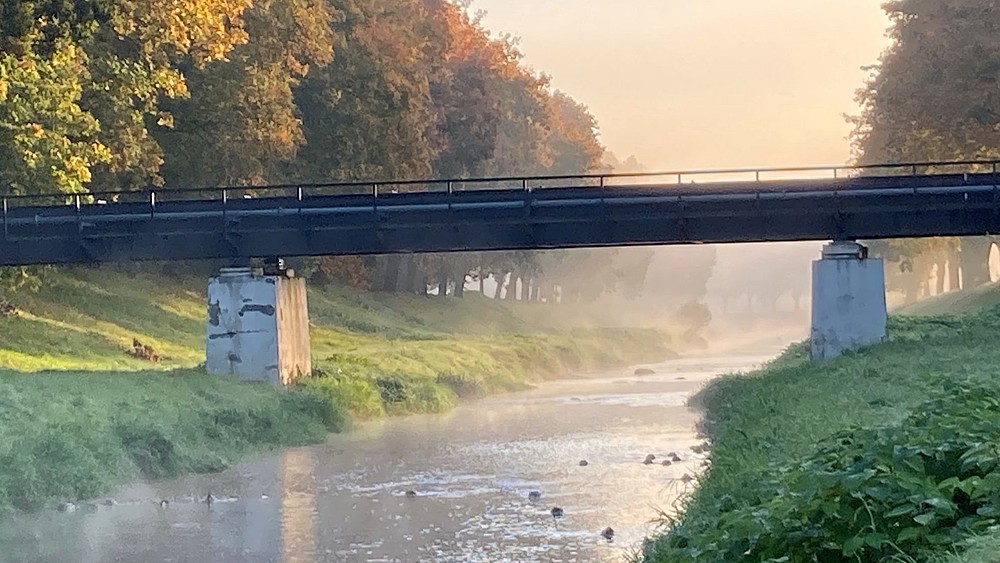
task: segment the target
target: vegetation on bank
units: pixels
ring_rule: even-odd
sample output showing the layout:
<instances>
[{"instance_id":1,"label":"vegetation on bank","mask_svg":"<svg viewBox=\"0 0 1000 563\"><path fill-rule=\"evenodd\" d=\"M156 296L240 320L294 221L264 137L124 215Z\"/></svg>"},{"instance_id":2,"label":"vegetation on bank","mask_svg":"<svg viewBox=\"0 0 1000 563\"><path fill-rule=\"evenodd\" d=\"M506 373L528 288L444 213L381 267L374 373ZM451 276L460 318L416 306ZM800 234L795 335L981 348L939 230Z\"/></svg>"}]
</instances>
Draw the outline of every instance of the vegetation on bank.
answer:
<instances>
[{"instance_id":1,"label":"vegetation on bank","mask_svg":"<svg viewBox=\"0 0 1000 563\"><path fill-rule=\"evenodd\" d=\"M48 502L90 498L131 479L220 470L247 453L277 446L316 443L354 419L415 412L439 412L450 408L459 398L522 388L530 381L576 369L589 369L668 357L664 335L653 330L569 329L560 319L559 308L535 303L501 303L472 294L463 299L365 293L336 287L311 287L309 297L315 376L286 391L210 376L196 367L204 358L205 312L204 279L125 273L89 268L76 268L47 273L40 291L23 290L7 294L16 310L0 316L0 514L12 508L33 508ZM156 364L128 355L134 338L152 347L162 359Z\"/></svg>"},{"instance_id":2,"label":"vegetation on bank","mask_svg":"<svg viewBox=\"0 0 1000 563\"><path fill-rule=\"evenodd\" d=\"M1000 520L1000 439L1000 382L996 377L1000 356L995 340L1000 327L1000 307L962 316L902 317L891 319L891 341L823 364L809 363L804 345L795 346L769 366L749 375L723 378L696 397L705 411L704 428L712 442L712 464L678 518L659 537L646 542L643 559L648 562L685 561L994 561Z\"/></svg>"}]
</instances>

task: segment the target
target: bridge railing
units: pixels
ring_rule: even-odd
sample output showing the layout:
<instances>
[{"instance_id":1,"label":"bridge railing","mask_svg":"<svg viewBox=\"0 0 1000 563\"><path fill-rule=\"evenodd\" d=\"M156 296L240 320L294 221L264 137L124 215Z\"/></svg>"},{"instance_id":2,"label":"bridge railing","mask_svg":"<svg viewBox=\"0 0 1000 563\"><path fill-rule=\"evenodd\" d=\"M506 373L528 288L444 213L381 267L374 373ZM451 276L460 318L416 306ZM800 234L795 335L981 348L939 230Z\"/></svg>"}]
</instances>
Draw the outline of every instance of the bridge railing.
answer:
<instances>
[{"instance_id":1,"label":"bridge railing","mask_svg":"<svg viewBox=\"0 0 1000 563\"><path fill-rule=\"evenodd\" d=\"M527 191L561 188L586 187L613 188L617 186L680 186L722 184L758 184L781 180L841 180L859 177L908 177L971 173L985 173L997 176L1000 160L969 160L866 165L810 166L753 168L729 168L627 173L597 173L574 175L557 175L381 181L377 182L326 182L266 185L180 188L176 187L150 188L132 191L95 191L77 194L7 195L2 196L2 210L5 220L10 209L25 207L59 207L80 208L93 205L113 205L117 203L147 203L154 208L159 201L217 201L224 205L234 200L265 198L287 198L301 201L312 197L338 195L354 195L382 198L411 193L430 193L453 194L457 192L494 190Z\"/></svg>"}]
</instances>

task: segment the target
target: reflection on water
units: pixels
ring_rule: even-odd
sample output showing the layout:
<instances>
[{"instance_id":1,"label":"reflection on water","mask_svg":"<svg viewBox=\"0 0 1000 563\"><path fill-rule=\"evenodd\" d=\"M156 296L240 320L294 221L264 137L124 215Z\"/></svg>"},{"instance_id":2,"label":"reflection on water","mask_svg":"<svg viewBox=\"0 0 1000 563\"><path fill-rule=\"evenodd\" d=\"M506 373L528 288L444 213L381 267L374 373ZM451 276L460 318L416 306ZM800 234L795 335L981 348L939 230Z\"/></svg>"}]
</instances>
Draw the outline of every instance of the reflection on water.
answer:
<instances>
[{"instance_id":1,"label":"reflection on water","mask_svg":"<svg viewBox=\"0 0 1000 563\"><path fill-rule=\"evenodd\" d=\"M314 529L318 513L314 480L315 470L315 452L311 450L289 450L280 455L281 501L281 530L282 562L287 563L309 563L316 560L316 541Z\"/></svg>"},{"instance_id":2,"label":"reflection on water","mask_svg":"<svg viewBox=\"0 0 1000 563\"><path fill-rule=\"evenodd\" d=\"M496 397L463 406L446 415L420 416L367 423L347 435L333 436L322 446L286 450L222 473L133 486L117 493L115 506L83 506L74 513L49 512L18 516L0 524L0 561L80 562L362 562L622 561L654 528L650 520L669 508L688 486L680 479L699 470L703 458L692 452L696 414L684 405L685 399L717 373L749 368L764 358L726 358L711 360L679 360L652 366L654 376L634 376L632 369L547 383L532 391ZM676 452L683 460L665 467L659 462ZM613 543L599 536L608 525L616 531ZM566 515L557 520L549 512L557 505ZM655 464L642 464L648 453L658 457ZM529 500L530 491L541 491L541 500ZM209 505L203 500L210 491L217 501Z\"/></svg>"}]
</instances>

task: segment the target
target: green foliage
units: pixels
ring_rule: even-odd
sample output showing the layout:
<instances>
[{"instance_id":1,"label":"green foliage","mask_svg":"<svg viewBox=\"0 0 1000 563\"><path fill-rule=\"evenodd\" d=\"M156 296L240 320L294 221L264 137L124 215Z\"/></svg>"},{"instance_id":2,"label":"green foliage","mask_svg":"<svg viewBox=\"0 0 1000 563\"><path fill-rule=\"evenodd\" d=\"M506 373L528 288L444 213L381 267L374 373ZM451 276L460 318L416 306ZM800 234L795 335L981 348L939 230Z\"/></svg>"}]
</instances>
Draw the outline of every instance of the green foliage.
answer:
<instances>
[{"instance_id":1,"label":"green foliage","mask_svg":"<svg viewBox=\"0 0 1000 563\"><path fill-rule=\"evenodd\" d=\"M331 415L321 416L318 410L328 407L313 393L294 390L287 392L268 386L253 386L192 371L117 373L52 372L29 375L0 370L0 514L12 508L36 508L50 500L75 500L93 498L111 487L141 477L150 478L167 477L193 471L219 471L246 454L281 445L304 445L321 441L328 430L341 430L342 424L330 424Z\"/></svg>"},{"instance_id":2,"label":"green foliage","mask_svg":"<svg viewBox=\"0 0 1000 563\"><path fill-rule=\"evenodd\" d=\"M995 438L1000 428L1000 405L995 373L1000 360L993 338L1000 325L1000 308L965 317L892 318L890 343L821 364L809 363L804 346L798 346L756 374L725 378L709 386L694 402L706 410L704 427L712 439L712 465L677 520L671 520L663 536L646 542L645 561L924 561L956 548L966 537L995 535L1000 474Z\"/></svg>"},{"instance_id":3,"label":"green foliage","mask_svg":"<svg viewBox=\"0 0 1000 563\"><path fill-rule=\"evenodd\" d=\"M711 534L700 532L697 539L686 536L680 527L667 545L677 550L693 549L705 560L757 560L761 561L800 560L838 561L843 560L890 561L899 556L913 557L953 544L971 534L988 531L1000 515L1000 498L996 486L1000 476L995 437L1000 428L1000 403L995 396L1000 387L973 384L951 384L941 397L919 405L913 414L896 426L873 429L857 429L840 433L825 441L809 459L797 464L770 467L764 475L772 475L760 487L765 498L759 503L726 511Z\"/></svg>"},{"instance_id":4,"label":"green foliage","mask_svg":"<svg viewBox=\"0 0 1000 563\"><path fill-rule=\"evenodd\" d=\"M367 379L349 377L345 378L337 377L310 377L299 380L296 384L319 394L330 407L330 412L336 415L343 409L349 412L351 416L361 419L378 417L385 415L385 409L378 389ZM337 420L329 420L327 424L335 424Z\"/></svg>"},{"instance_id":5,"label":"green foliage","mask_svg":"<svg viewBox=\"0 0 1000 563\"><path fill-rule=\"evenodd\" d=\"M439 374L436 379L436 383L449 389L459 398L463 399L480 397L488 393L486 386L482 380L467 376L454 374Z\"/></svg>"},{"instance_id":6,"label":"green foliage","mask_svg":"<svg viewBox=\"0 0 1000 563\"><path fill-rule=\"evenodd\" d=\"M946 2L931 0L893 0L883 5L893 24L888 34L892 40L857 97L863 112L854 119L854 146L857 159L861 164L992 159L1000 157L1000 114L996 110L996 90L1000 75L1000 51L995 24L1000 16L1000 7L994 3L969 0ZM961 260L963 286L969 289L989 282L989 239L968 237L960 239L930 239L896 240L880 243L878 251L894 262L887 271L889 284L903 289L913 301L920 282L927 279L935 262L943 269L946 256L954 270Z\"/></svg>"}]
</instances>

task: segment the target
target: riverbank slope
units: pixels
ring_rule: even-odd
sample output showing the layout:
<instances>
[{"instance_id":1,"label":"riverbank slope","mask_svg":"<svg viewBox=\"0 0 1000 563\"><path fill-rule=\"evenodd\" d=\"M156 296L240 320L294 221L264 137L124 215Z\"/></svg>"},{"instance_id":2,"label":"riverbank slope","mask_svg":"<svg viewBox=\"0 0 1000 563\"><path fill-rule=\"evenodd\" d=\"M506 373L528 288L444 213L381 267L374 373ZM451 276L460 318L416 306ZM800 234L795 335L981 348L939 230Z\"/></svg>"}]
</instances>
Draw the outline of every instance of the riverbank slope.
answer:
<instances>
[{"instance_id":1,"label":"riverbank slope","mask_svg":"<svg viewBox=\"0 0 1000 563\"><path fill-rule=\"evenodd\" d=\"M1000 464L996 452L1000 430L1000 348L995 343L1000 330L1000 307L957 316L897 316L890 320L890 341L821 365L808 362L806 346L797 344L770 365L752 374L722 378L700 393L693 402L704 409L703 430L711 439L712 463L678 519L670 521L664 535L646 542L643 560L650 563L681 561L933 561L952 553L950 561L994 561L1000 510Z\"/></svg>"},{"instance_id":2,"label":"riverbank slope","mask_svg":"<svg viewBox=\"0 0 1000 563\"><path fill-rule=\"evenodd\" d=\"M571 328L560 321L558 308L519 310L519 304L499 303L473 294L464 299L368 294L337 287L311 288L309 298L314 365L318 375L287 391L205 375L197 366L203 359L205 324L204 280L144 275L123 276L96 269L74 268L47 275L43 290L8 293L16 311L0 317L0 514L13 508L32 509L53 502L91 498L129 480L222 469L247 454L269 448L321 442L328 431L344 430L352 419L447 410L461 397L525 388L532 380L564 373L669 358L668 336L658 331L617 328ZM129 355L134 338L151 347L161 359L156 363Z\"/></svg>"}]
</instances>

